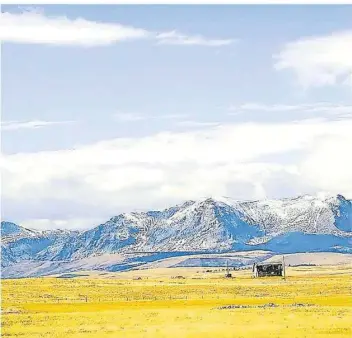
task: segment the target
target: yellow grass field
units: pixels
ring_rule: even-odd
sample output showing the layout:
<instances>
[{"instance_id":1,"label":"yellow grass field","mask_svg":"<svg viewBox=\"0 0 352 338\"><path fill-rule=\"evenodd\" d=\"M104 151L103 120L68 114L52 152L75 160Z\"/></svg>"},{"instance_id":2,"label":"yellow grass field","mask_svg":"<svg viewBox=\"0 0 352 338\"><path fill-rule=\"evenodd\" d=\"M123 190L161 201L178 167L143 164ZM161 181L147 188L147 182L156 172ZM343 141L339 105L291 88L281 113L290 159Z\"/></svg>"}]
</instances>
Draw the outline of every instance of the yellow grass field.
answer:
<instances>
[{"instance_id":1,"label":"yellow grass field","mask_svg":"<svg viewBox=\"0 0 352 338\"><path fill-rule=\"evenodd\" d=\"M101 275L95 274L85 277L67 279L50 277L42 278L7 280L2 280L2 337L22 337L26 338L43 337L51 338L58 337L70 338L75 337L149 337L153 338L164 337L229 337L244 338L321 337L351 337L352 300L351 289L351 268L341 267L304 267L287 269L287 279L272 277L256 279L251 278L251 272L247 270L234 272L232 280L223 278L223 273L207 273L202 268L156 269ZM174 278L181 275L185 278Z\"/></svg>"}]
</instances>

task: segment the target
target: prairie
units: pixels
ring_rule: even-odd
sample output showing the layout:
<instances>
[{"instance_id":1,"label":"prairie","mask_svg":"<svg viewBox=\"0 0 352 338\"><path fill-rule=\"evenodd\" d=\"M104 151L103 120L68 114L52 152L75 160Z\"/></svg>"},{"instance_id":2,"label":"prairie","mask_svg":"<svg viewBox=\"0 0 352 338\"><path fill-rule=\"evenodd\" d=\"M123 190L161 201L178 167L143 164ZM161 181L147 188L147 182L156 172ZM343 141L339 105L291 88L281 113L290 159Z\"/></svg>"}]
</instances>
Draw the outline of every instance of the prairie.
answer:
<instances>
[{"instance_id":1,"label":"prairie","mask_svg":"<svg viewBox=\"0 0 352 338\"><path fill-rule=\"evenodd\" d=\"M226 279L223 272L212 271L201 268L165 268L113 273L100 273L82 272L83 277L69 278L46 277L2 280L1 320L3 337L66 337L178 337L256 337L291 337L351 337L352 300L351 295L351 269L348 265L320 267L316 266L294 267L287 268L287 278L273 277L253 279L250 270L231 271L234 278Z\"/></svg>"}]
</instances>

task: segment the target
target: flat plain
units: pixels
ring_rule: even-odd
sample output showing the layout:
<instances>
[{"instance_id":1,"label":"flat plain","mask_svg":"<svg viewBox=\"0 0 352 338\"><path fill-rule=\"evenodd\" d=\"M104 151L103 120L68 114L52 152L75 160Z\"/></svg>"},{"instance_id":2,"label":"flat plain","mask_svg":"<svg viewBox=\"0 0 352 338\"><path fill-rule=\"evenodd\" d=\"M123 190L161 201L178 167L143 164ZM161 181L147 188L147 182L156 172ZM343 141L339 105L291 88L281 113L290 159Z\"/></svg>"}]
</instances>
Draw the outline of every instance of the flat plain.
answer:
<instances>
[{"instance_id":1,"label":"flat plain","mask_svg":"<svg viewBox=\"0 0 352 338\"><path fill-rule=\"evenodd\" d=\"M85 337L89 338L108 337L236 337L241 338L294 337L351 337L352 333L350 320L352 316L351 267L347 265L339 266L307 266L287 268L287 276L285 280L280 277L252 278L250 270L231 271L233 278L224 278L224 272L215 269L195 268L163 268L114 273L101 273L81 272L82 277L67 278L48 277L1 280L2 337L23 337L27 338L42 337Z\"/></svg>"}]
</instances>

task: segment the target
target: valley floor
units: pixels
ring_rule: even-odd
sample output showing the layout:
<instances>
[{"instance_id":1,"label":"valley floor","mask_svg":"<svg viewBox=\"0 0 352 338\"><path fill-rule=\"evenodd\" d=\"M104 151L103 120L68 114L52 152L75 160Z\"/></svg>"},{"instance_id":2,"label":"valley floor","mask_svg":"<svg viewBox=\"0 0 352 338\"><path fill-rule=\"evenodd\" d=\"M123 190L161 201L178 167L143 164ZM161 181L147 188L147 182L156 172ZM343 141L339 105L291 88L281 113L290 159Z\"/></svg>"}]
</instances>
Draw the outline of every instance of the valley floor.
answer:
<instances>
[{"instance_id":1,"label":"valley floor","mask_svg":"<svg viewBox=\"0 0 352 338\"><path fill-rule=\"evenodd\" d=\"M59 337L71 338L76 337L94 338L115 337L198 337L274 338L317 337L351 337L352 332L350 320L352 315L351 280L351 268L346 265L333 267L329 266L291 267L287 269L287 280L277 277L252 279L250 270L231 271L234 278L225 279L222 273L203 268L166 268L104 274L89 274L89 276L72 278L55 278L51 277L27 279L2 280L2 337L23 337L27 338L42 337L52 338Z\"/></svg>"}]
</instances>

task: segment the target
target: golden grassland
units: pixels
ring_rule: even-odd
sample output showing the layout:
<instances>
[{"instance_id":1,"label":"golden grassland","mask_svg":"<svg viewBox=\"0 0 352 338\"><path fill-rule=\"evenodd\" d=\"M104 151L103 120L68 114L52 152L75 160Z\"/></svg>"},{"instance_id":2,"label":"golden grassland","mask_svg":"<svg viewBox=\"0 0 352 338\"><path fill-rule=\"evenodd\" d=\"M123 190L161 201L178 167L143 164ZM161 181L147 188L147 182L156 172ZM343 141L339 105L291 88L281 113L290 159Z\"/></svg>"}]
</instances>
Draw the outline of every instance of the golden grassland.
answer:
<instances>
[{"instance_id":1,"label":"golden grassland","mask_svg":"<svg viewBox=\"0 0 352 338\"><path fill-rule=\"evenodd\" d=\"M225 337L252 338L339 337L351 337L352 300L351 295L351 268L346 266L338 267L305 267L287 268L287 280L277 277L253 279L249 270L233 272L234 279L225 279L222 273L207 273L201 268L156 269L104 274L91 274L87 277L65 279L52 277L8 280L3 280L1 285L2 295L2 337L23 337L27 338L42 337L88 337L154 337ZM225 307L233 304L232 308ZM274 306L268 306L271 302Z\"/></svg>"}]
</instances>

